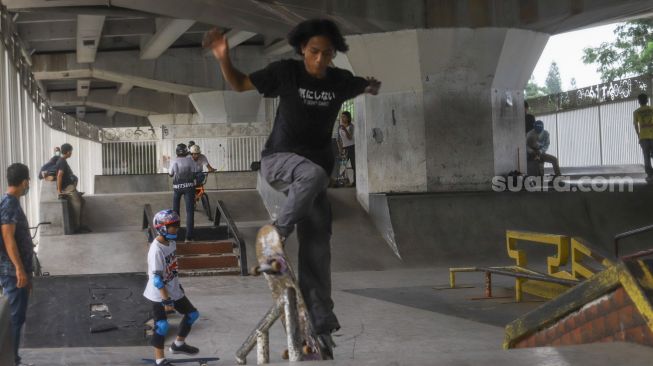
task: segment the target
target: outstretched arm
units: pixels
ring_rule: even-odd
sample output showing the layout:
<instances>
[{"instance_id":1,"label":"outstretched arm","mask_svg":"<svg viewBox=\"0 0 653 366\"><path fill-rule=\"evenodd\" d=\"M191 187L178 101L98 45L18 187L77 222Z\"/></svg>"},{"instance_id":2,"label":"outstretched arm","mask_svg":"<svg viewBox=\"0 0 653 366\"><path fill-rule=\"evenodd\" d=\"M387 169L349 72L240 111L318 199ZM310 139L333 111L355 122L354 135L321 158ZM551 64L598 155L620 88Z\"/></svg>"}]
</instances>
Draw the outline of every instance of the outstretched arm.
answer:
<instances>
[{"instance_id":1,"label":"outstretched arm","mask_svg":"<svg viewBox=\"0 0 653 366\"><path fill-rule=\"evenodd\" d=\"M248 75L243 73L234 67L230 59L228 42L226 37L222 34L218 28L214 28L206 33L202 43L203 47L211 50L214 56L219 62L222 73L224 77L234 90L240 92L250 90L254 90L255 88Z\"/></svg>"},{"instance_id":2,"label":"outstretched arm","mask_svg":"<svg viewBox=\"0 0 653 366\"><path fill-rule=\"evenodd\" d=\"M368 77L367 79L369 83L370 84L366 87L364 92L373 95L377 95L379 91L382 83L373 77Z\"/></svg>"}]
</instances>

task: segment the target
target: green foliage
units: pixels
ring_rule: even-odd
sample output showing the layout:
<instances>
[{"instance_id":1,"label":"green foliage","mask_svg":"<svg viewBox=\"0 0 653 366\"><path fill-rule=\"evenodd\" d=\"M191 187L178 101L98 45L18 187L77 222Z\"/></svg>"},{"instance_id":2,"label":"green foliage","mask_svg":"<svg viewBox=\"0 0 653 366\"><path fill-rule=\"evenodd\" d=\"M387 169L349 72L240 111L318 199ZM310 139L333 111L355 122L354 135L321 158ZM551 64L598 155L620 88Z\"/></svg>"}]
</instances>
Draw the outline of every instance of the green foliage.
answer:
<instances>
[{"instance_id":1,"label":"green foliage","mask_svg":"<svg viewBox=\"0 0 653 366\"><path fill-rule=\"evenodd\" d=\"M547 77L545 81L545 86L547 90L547 94L556 94L562 92L562 82L559 69L557 64L555 61L551 63Z\"/></svg>"},{"instance_id":2,"label":"green foliage","mask_svg":"<svg viewBox=\"0 0 653 366\"><path fill-rule=\"evenodd\" d=\"M538 85L535 80L533 76L532 75L526 86L525 93L525 98L528 99L546 95L547 94L547 90L543 87Z\"/></svg>"},{"instance_id":3,"label":"green foliage","mask_svg":"<svg viewBox=\"0 0 653 366\"><path fill-rule=\"evenodd\" d=\"M584 48L583 62L587 64L598 64L597 71L601 74L602 82L607 82L639 75L653 73L653 19L642 19L628 22L617 27L614 32L617 37L615 41L610 43L606 42L595 48Z\"/></svg>"}]
</instances>

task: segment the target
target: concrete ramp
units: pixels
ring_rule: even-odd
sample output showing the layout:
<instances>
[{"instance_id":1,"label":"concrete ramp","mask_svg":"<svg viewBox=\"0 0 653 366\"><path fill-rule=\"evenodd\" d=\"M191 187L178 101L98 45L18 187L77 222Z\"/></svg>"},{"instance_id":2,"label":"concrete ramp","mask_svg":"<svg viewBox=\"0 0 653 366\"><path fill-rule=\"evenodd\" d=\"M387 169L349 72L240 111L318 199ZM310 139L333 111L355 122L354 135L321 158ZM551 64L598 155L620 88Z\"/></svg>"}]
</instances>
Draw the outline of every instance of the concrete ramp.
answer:
<instances>
[{"instance_id":1,"label":"concrete ramp","mask_svg":"<svg viewBox=\"0 0 653 366\"><path fill-rule=\"evenodd\" d=\"M132 230L141 228L143 208L145 204L151 204L153 212L172 207L173 192L159 192L155 193L124 193L97 195L86 197L86 205L85 212L88 225L96 232ZM267 213L256 190L217 191L207 191L214 211L217 200L224 201L235 221L254 221L267 220ZM211 224L204 212L198 208L195 213L195 223L199 226ZM185 206L182 198L181 205L182 222L185 216Z\"/></svg>"},{"instance_id":2,"label":"concrete ramp","mask_svg":"<svg viewBox=\"0 0 653 366\"><path fill-rule=\"evenodd\" d=\"M394 255L374 225L366 211L357 202L355 189L330 189L328 194L332 206L333 218L332 255L332 271L379 270L402 267L403 263ZM157 193L127 193L87 196L86 217L89 226L93 229L95 234L100 233L135 232L140 230L144 204L151 204L153 212L172 207L172 192L159 192ZM222 200L227 207L234 221L243 235L248 247L248 263L255 263L255 251L254 247L256 234L260 226L271 221L270 216L257 190L235 190L231 191L208 191L213 210L216 200ZM202 210L195 210L195 226L211 226L212 224ZM295 233L288 240L287 250L292 258L296 258L298 247ZM182 199L182 226L185 222L185 211ZM283 195L275 191L283 199Z\"/></svg>"},{"instance_id":3,"label":"concrete ramp","mask_svg":"<svg viewBox=\"0 0 653 366\"><path fill-rule=\"evenodd\" d=\"M408 266L450 265L484 263L495 265L508 261L505 234L507 230L531 231L580 237L609 253L614 253L613 240L616 234L653 224L650 207L653 200L653 185L636 185L633 192L466 192L410 194L370 194L370 214L389 246L393 248ZM624 253L649 248L653 235L649 233L628 239L623 242Z\"/></svg>"},{"instance_id":4,"label":"concrete ramp","mask_svg":"<svg viewBox=\"0 0 653 366\"><path fill-rule=\"evenodd\" d=\"M583 283L574 287L562 295L512 322L506 327L505 348L519 348L572 345L589 343L627 341L644 345L653 346L653 260L637 260L612 266Z\"/></svg>"}]
</instances>

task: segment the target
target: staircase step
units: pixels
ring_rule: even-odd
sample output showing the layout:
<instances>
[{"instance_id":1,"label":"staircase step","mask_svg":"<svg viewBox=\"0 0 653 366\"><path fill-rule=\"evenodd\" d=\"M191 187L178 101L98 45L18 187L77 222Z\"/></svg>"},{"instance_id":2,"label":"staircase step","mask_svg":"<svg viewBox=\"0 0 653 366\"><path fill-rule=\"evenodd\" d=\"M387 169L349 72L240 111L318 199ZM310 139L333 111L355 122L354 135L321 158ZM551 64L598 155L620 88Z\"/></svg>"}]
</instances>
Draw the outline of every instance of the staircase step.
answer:
<instances>
[{"instance_id":1,"label":"staircase step","mask_svg":"<svg viewBox=\"0 0 653 366\"><path fill-rule=\"evenodd\" d=\"M237 276L241 274L240 270L236 268L223 268L221 269L208 269L186 270L179 270L178 274L182 277L205 276Z\"/></svg>"},{"instance_id":2,"label":"staircase step","mask_svg":"<svg viewBox=\"0 0 653 366\"><path fill-rule=\"evenodd\" d=\"M184 270L209 269L239 268L239 264L238 257L234 255L220 255L218 256L182 256L178 257L178 264L180 269Z\"/></svg>"},{"instance_id":3,"label":"staircase step","mask_svg":"<svg viewBox=\"0 0 653 366\"><path fill-rule=\"evenodd\" d=\"M177 244L177 255L181 256L185 255L200 254L225 254L232 253L234 248L233 242L229 241L221 241L217 242L206 242Z\"/></svg>"}]
</instances>

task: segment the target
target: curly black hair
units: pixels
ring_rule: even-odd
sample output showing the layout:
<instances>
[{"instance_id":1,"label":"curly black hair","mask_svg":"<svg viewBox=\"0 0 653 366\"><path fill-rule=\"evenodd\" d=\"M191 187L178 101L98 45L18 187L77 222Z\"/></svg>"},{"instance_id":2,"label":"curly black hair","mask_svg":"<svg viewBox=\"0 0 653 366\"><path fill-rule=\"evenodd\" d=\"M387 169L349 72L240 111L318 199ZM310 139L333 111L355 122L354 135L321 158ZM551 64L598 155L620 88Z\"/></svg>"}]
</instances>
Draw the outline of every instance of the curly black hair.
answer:
<instances>
[{"instance_id":1,"label":"curly black hair","mask_svg":"<svg viewBox=\"0 0 653 366\"><path fill-rule=\"evenodd\" d=\"M347 52L349 48L337 25L333 21L326 19L311 19L300 23L288 33L287 39L289 44L292 46L297 54L302 55L302 48L313 36L324 36L330 39L336 51L343 52Z\"/></svg>"},{"instance_id":2,"label":"curly black hair","mask_svg":"<svg viewBox=\"0 0 653 366\"><path fill-rule=\"evenodd\" d=\"M644 105L648 104L648 95L646 93L642 93L638 95L638 100L640 104L640 105Z\"/></svg>"}]
</instances>

